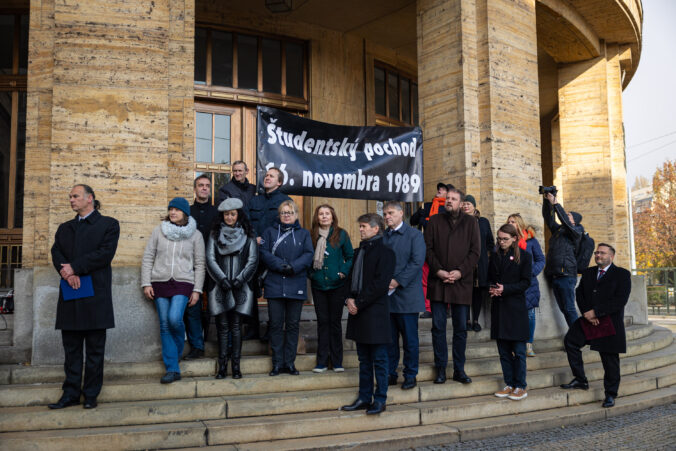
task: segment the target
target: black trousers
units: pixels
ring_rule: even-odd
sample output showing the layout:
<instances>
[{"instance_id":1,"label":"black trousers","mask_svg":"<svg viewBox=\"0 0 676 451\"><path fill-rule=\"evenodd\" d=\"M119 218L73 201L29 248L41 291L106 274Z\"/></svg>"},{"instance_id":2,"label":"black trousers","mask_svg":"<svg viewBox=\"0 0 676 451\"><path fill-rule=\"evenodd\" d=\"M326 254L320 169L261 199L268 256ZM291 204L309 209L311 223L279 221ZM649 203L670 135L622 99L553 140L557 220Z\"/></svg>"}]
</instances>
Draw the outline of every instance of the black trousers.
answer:
<instances>
[{"instance_id":1,"label":"black trousers","mask_svg":"<svg viewBox=\"0 0 676 451\"><path fill-rule=\"evenodd\" d=\"M586 339L580 323L585 318L579 317L571 326L564 339L564 345L567 355L569 364L575 378L581 382L587 382L585 374L581 349L584 345L590 343ZM617 395L620 383L620 361L618 353L603 352L599 352L604 370L604 388L606 396L616 397Z\"/></svg>"},{"instance_id":2,"label":"black trousers","mask_svg":"<svg viewBox=\"0 0 676 451\"><path fill-rule=\"evenodd\" d=\"M488 287L473 287L472 296L472 320L474 323L478 322L482 307L482 305L487 296L488 292Z\"/></svg>"},{"instance_id":3,"label":"black trousers","mask_svg":"<svg viewBox=\"0 0 676 451\"><path fill-rule=\"evenodd\" d=\"M85 399L96 398L100 393L103 381L103 374L106 333L106 329L98 330L62 330L62 339L65 355L64 369L66 378L62 386L65 396L78 400L83 393ZM84 382L82 386L83 352L83 344L86 351L86 359L84 377Z\"/></svg>"},{"instance_id":4,"label":"black trousers","mask_svg":"<svg viewBox=\"0 0 676 451\"><path fill-rule=\"evenodd\" d=\"M299 324L301 316L303 304L303 300L286 298L276 299L268 299L269 325L269 341L272 352L272 361L273 365L281 368L286 368L294 365L295 361L299 337Z\"/></svg>"},{"instance_id":5,"label":"black trousers","mask_svg":"<svg viewBox=\"0 0 676 451\"><path fill-rule=\"evenodd\" d=\"M337 367L342 367L343 353L342 316L345 299L343 286L336 289L326 291L312 288L313 299L317 320L318 343L316 364L319 368L328 366L329 358L334 368Z\"/></svg>"}]
</instances>

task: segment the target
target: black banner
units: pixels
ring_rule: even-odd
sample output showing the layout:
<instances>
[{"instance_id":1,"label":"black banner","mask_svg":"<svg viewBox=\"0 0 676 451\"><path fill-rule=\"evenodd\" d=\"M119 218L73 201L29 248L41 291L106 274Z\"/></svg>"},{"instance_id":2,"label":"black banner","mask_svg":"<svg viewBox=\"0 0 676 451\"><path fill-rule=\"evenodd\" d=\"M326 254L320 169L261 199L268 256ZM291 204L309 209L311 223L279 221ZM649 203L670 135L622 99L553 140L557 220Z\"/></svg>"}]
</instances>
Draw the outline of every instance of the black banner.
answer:
<instances>
[{"instance_id":1,"label":"black banner","mask_svg":"<svg viewBox=\"0 0 676 451\"><path fill-rule=\"evenodd\" d=\"M386 127L380 126L358 127L333 125L302 118L273 108L258 106L257 166L259 186L261 185L266 171L273 166L281 170L284 175L284 182L280 189L286 194L295 195L379 200L393 200L409 202L423 200L422 175L423 171L422 154L422 133L420 127Z\"/></svg>"}]
</instances>

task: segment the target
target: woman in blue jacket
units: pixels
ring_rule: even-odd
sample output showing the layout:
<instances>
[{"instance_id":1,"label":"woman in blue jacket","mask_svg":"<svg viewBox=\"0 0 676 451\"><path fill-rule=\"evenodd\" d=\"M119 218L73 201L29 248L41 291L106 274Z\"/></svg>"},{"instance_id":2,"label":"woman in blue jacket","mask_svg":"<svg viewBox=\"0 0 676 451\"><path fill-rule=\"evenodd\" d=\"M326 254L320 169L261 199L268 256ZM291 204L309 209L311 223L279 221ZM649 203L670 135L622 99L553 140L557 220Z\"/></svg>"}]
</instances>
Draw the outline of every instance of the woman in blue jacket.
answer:
<instances>
[{"instance_id":1,"label":"woman in blue jacket","mask_svg":"<svg viewBox=\"0 0 676 451\"><path fill-rule=\"evenodd\" d=\"M298 207L293 201L288 200L281 203L278 208L279 217L275 224L264 231L260 245L260 256L267 269L264 281L264 295L268 301L269 323L269 339L272 352L272 369L269 375L276 376L282 372L298 375L298 370L294 367L299 334L299 324L303 303L307 297L307 271L312 264L314 252L310 233L301 227L298 221Z\"/></svg>"},{"instance_id":2,"label":"woman in blue jacket","mask_svg":"<svg viewBox=\"0 0 676 451\"><path fill-rule=\"evenodd\" d=\"M543 269L545 265L545 256L538 241L535 237L535 232L532 227L526 226L525 222L519 213L514 213L508 217L508 223L516 227L520 238L518 244L520 249L531 254L532 258L532 274L531 283L525 293L529 320L529 338L526 345L526 356L533 357L536 355L533 349L533 342L536 323L536 313L535 309L539 306L540 292L537 277Z\"/></svg>"},{"instance_id":3,"label":"woman in blue jacket","mask_svg":"<svg viewBox=\"0 0 676 451\"><path fill-rule=\"evenodd\" d=\"M312 372L321 373L327 370L329 359L335 372L343 372L342 361L343 355L342 315L346 296L344 292L345 281L351 270L354 251L349 237L346 231L338 226L338 219L334 209L330 205L324 204L317 207L313 216L311 230L311 235L314 248L314 257L310 275L313 297L317 320L317 329L318 341L316 365Z\"/></svg>"}]
</instances>

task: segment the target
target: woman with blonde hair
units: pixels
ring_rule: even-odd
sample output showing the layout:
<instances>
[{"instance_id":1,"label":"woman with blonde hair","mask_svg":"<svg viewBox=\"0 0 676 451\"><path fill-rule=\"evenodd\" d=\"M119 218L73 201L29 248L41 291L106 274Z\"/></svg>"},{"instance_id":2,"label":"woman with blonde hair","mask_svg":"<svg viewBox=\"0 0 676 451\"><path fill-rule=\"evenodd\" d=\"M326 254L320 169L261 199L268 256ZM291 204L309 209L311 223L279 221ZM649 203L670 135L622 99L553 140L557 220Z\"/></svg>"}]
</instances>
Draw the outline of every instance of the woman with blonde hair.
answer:
<instances>
[{"instance_id":1,"label":"woman with blonde hair","mask_svg":"<svg viewBox=\"0 0 676 451\"><path fill-rule=\"evenodd\" d=\"M536 355L533 349L533 342L536 323L536 313L535 309L539 306L540 292L537 277L544 267L545 263L545 257L538 241L535 237L535 230L530 226L526 226L525 222L519 213L513 213L508 218L507 223L513 225L517 229L519 238L518 243L518 248L531 254L532 258L532 273L531 282L526 292L526 304L528 309L529 327L529 338L526 345L526 355L533 358Z\"/></svg>"},{"instance_id":2,"label":"woman with blonde hair","mask_svg":"<svg viewBox=\"0 0 676 451\"><path fill-rule=\"evenodd\" d=\"M298 218L298 206L291 200L285 200L277 207L279 215L274 224L263 232L260 248L260 256L267 270L264 279L264 295L268 301L269 323L269 340L272 351L272 369L268 375L275 376L284 373L295 375L300 374L295 367L295 362L299 333L299 324L303 303L307 298L307 272L312 264L314 252L309 231L301 227Z\"/></svg>"}]
</instances>

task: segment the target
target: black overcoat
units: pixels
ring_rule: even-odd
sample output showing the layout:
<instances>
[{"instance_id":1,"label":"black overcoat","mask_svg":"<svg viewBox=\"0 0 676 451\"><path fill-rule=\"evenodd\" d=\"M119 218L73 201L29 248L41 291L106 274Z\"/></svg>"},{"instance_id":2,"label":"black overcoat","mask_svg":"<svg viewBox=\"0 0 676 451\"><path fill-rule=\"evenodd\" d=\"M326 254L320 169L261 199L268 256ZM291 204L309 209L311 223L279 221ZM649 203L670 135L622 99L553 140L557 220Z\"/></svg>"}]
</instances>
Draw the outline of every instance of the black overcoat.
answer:
<instances>
[{"instance_id":1,"label":"black overcoat","mask_svg":"<svg viewBox=\"0 0 676 451\"><path fill-rule=\"evenodd\" d=\"M362 289L354 300L358 310L356 315L348 315L346 338L351 339L358 343L369 344L389 344L391 340L389 303L388 294L389 284L393 278L396 260L395 254L381 238L361 243L360 248L356 250L353 261L356 262L360 252L365 252L363 262ZM349 293L354 270L354 264L346 283L346 287Z\"/></svg>"},{"instance_id":2,"label":"black overcoat","mask_svg":"<svg viewBox=\"0 0 676 451\"><path fill-rule=\"evenodd\" d=\"M492 252L489 263L488 277L491 284L499 283L503 285L503 292L501 296L492 298L491 307L491 339L498 339L525 342L529 337L529 331L528 310L526 304L525 293L531 282L532 256L526 252L520 252L520 262L516 262L513 249L509 249L505 255L499 250Z\"/></svg>"},{"instance_id":3,"label":"black overcoat","mask_svg":"<svg viewBox=\"0 0 676 451\"><path fill-rule=\"evenodd\" d=\"M60 289L57 307L56 329L69 330L90 330L115 328L112 298L112 274L111 263L116 252L120 231L119 223L115 218L103 216L96 210L78 224L78 217L59 225L51 251L54 266L59 272L62 263L69 263L77 276L91 275L94 296L64 302Z\"/></svg>"},{"instance_id":4,"label":"black overcoat","mask_svg":"<svg viewBox=\"0 0 676 451\"><path fill-rule=\"evenodd\" d=\"M623 268L611 264L604 276L597 280L598 272L598 267L590 267L583 272L578 286L576 290L576 299L578 307L583 314L592 309L598 318L610 315L617 335L590 340L590 349L601 352L626 353L626 338L624 324L624 308L628 300L631 290L631 279L630 272ZM582 316L577 321L586 321Z\"/></svg>"}]
</instances>

